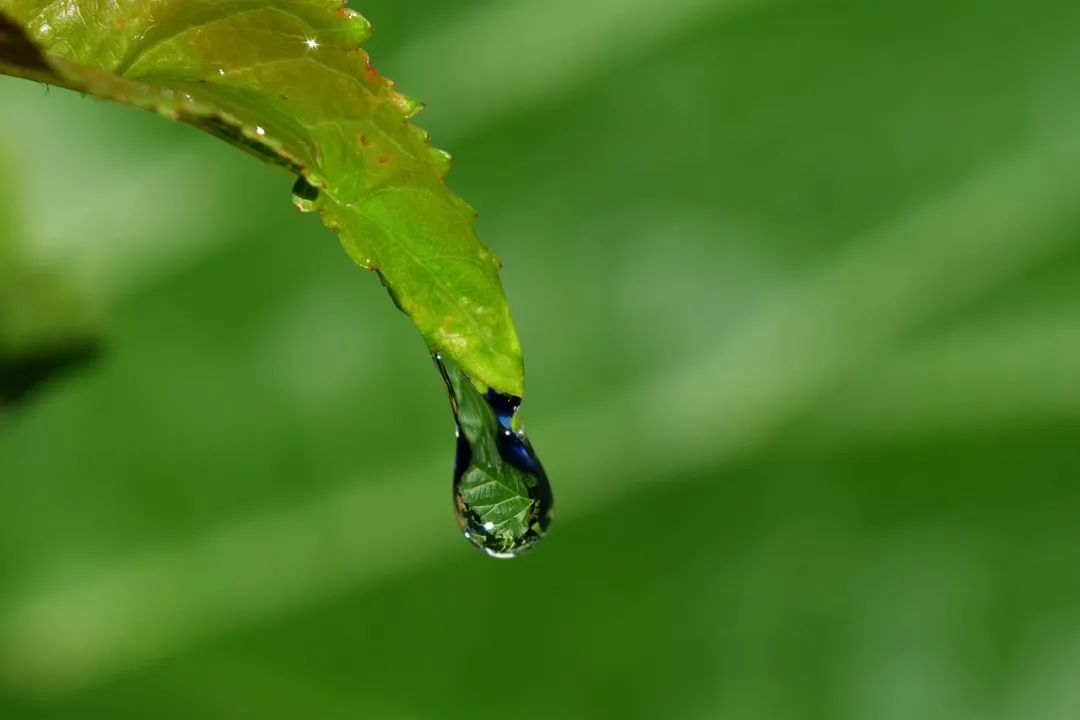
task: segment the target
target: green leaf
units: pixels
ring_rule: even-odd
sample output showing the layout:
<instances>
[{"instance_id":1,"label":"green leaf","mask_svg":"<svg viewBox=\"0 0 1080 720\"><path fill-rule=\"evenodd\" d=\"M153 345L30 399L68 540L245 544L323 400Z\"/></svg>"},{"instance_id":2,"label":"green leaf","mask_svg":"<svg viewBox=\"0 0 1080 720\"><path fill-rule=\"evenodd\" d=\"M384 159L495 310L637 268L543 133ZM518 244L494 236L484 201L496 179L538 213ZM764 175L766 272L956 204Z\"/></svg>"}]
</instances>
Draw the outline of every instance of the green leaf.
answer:
<instances>
[{"instance_id":1,"label":"green leaf","mask_svg":"<svg viewBox=\"0 0 1080 720\"><path fill-rule=\"evenodd\" d=\"M397 305L416 323L430 349L446 353L478 382L514 396L524 394L521 350L498 276L499 259L479 242L474 231L475 212L444 184L450 156L429 146L426 133L407 122L422 106L399 92L373 69L362 45L372 28L360 15L331 0L136 0L119 4L79 0L0 0L0 72L56 85L144 108L199 127L297 175L297 206L321 211L325 225L339 234L344 248L359 265L377 272Z\"/></svg>"},{"instance_id":2,"label":"green leaf","mask_svg":"<svg viewBox=\"0 0 1080 720\"><path fill-rule=\"evenodd\" d=\"M100 351L97 317L55 277L38 269L6 263L0 270L0 415L10 405L22 400L47 381L95 359Z\"/></svg>"},{"instance_id":3,"label":"green leaf","mask_svg":"<svg viewBox=\"0 0 1080 720\"><path fill-rule=\"evenodd\" d=\"M508 550L513 547L514 539L524 536L528 531L533 502L530 498L524 474L513 470L496 475L479 466L473 466L465 473L460 486L461 497L471 510L475 512L489 533L504 542L504 549Z\"/></svg>"},{"instance_id":4,"label":"green leaf","mask_svg":"<svg viewBox=\"0 0 1080 720\"><path fill-rule=\"evenodd\" d=\"M0 153L0 186L6 189L0 196L0 415L10 406L23 399L47 380L93 359L99 350L99 319L93 309L69 290L60 278L28 261L17 242L20 232L13 209L16 184L9 180L14 174L6 158Z\"/></svg>"}]
</instances>

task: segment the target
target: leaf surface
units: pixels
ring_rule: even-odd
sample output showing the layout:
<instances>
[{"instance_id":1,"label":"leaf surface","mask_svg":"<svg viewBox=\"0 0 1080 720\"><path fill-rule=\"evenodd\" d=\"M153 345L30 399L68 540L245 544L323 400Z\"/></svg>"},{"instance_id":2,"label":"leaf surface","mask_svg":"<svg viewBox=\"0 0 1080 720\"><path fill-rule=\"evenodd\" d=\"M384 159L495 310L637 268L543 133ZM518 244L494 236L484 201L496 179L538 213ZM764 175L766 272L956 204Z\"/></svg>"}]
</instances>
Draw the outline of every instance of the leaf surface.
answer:
<instances>
[{"instance_id":1,"label":"leaf surface","mask_svg":"<svg viewBox=\"0 0 1080 720\"><path fill-rule=\"evenodd\" d=\"M430 349L447 353L477 382L516 396L524 394L521 350L498 275L500 262L474 235L475 212L444 184L451 159L428 143L426 133L407 122L422 106L399 92L374 70L362 46L372 28L362 16L332 0L137 0L119 3L109 0L0 0L0 72L56 85L143 108L198 127L297 175L296 203L304 211L319 210L327 227L338 233L345 249L360 266L376 271L397 305L416 323Z\"/></svg>"}]
</instances>

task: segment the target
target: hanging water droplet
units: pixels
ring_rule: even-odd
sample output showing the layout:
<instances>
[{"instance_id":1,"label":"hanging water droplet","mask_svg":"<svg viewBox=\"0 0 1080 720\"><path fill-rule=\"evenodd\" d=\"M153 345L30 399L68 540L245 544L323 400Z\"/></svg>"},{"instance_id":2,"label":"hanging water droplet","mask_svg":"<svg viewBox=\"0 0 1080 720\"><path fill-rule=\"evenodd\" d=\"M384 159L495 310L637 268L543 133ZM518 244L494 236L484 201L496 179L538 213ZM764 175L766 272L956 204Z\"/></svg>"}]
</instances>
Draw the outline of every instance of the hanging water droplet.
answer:
<instances>
[{"instance_id":1,"label":"hanging water droplet","mask_svg":"<svg viewBox=\"0 0 1080 720\"><path fill-rule=\"evenodd\" d=\"M501 558L515 557L534 547L545 535L550 525L553 502L551 487L539 460L525 436L517 415L520 399L491 390L481 391L465 373L446 357L437 354L433 357L448 388L457 429L457 453L454 474L454 499L458 522L467 539L490 556Z\"/></svg>"},{"instance_id":2,"label":"hanging water droplet","mask_svg":"<svg viewBox=\"0 0 1080 720\"><path fill-rule=\"evenodd\" d=\"M310 184L303 176L299 176L294 185L292 191L294 204L300 211L305 213L312 212L318 209L318 201L320 192L318 188Z\"/></svg>"}]
</instances>

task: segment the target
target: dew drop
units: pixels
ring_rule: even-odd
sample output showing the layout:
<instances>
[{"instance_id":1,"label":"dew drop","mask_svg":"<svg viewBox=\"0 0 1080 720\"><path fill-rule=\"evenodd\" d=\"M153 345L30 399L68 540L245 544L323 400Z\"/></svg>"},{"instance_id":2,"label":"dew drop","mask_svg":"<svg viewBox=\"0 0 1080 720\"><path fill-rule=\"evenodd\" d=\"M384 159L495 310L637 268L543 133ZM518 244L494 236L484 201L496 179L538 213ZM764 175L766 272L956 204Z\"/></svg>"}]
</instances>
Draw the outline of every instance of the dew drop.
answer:
<instances>
[{"instance_id":1,"label":"dew drop","mask_svg":"<svg viewBox=\"0 0 1080 720\"><path fill-rule=\"evenodd\" d=\"M294 204L302 213L315 212L318 208L318 203L320 192L318 188L312 185L302 176L297 178L292 190Z\"/></svg>"},{"instance_id":2,"label":"dew drop","mask_svg":"<svg viewBox=\"0 0 1080 720\"><path fill-rule=\"evenodd\" d=\"M457 450L453 484L455 509L458 523L467 539L488 555L497 558L514 558L533 548L547 533L551 521L553 502L551 487L539 460L524 433L517 412L521 398L499 393L491 389L482 390L453 362L441 354L435 354L434 360L447 386L457 429Z\"/></svg>"}]
</instances>

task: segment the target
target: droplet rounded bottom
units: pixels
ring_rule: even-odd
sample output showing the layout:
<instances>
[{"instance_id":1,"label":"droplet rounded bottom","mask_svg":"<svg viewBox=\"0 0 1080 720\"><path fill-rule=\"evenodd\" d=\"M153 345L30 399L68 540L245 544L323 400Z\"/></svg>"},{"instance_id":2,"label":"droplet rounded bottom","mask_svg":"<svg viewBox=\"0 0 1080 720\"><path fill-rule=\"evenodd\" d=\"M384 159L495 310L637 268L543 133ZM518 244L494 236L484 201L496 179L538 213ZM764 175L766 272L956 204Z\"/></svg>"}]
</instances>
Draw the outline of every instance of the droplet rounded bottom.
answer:
<instances>
[{"instance_id":1,"label":"droplet rounded bottom","mask_svg":"<svg viewBox=\"0 0 1080 720\"><path fill-rule=\"evenodd\" d=\"M489 556L502 559L518 557L535 547L546 534L551 523L553 496L547 476L521 425L517 412L521 399L489 390L481 391L465 373L445 357L435 354L434 359L447 386L457 428L457 450L454 474L454 507L458 523L466 539Z\"/></svg>"}]
</instances>

